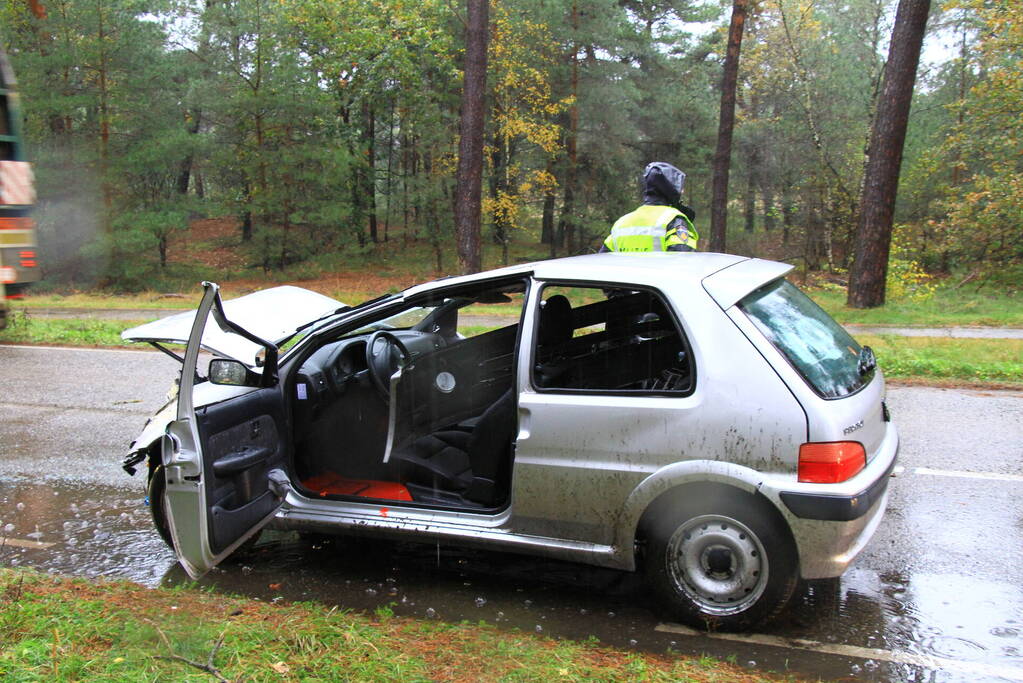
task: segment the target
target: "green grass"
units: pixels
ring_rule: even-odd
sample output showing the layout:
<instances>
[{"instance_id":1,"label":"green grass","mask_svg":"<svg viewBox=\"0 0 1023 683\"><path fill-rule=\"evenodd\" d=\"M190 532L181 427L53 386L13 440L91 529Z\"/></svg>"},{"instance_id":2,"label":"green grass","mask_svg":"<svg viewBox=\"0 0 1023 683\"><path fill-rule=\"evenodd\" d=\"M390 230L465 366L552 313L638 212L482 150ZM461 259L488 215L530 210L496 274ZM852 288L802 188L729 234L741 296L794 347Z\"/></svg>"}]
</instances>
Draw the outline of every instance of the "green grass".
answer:
<instances>
[{"instance_id":1,"label":"green grass","mask_svg":"<svg viewBox=\"0 0 1023 683\"><path fill-rule=\"evenodd\" d=\"M201 290L197 284L192 292L170 295L150 292L128 295L111 295L79 292L64 294L30 292L25 299L14 304L14 310L20 310L27 307L42 308L122 309L191 309L196 307L201 296Z\"/></svg>"},{"instance_id":2,"label":"green grass","mask_svg":"<svg viewBox=\"0 0 1023 683\"><path fill-rule=\"evenodd\" d=\"M450 623L393 616L388 609L365 615L313 603L269 603L186 588L149 590L126 582L95 582L52 577L27 570L0 569L0 678L9 682L101 680L130 682L148 680L214 680L195 665L210 665L222 679L254 681L634 681L683 681L731 683L795 679L750 671L706 656L655 655L615 649L590 642L557 641L532 634L503 631L484 623Z\"/></svg>"},{"instance_id":3,"label":"green grass","mask_svg":"<svg viewBox=\"0 0 1023 683\"><path fill-rule=\"evenodd\" d=\"M807 293L841 323L895 326L939 327L964 326L1023 327L1023 296L941 287L929 298L923 301L901 300L889 302L882 307L871 309L853 309L846 306L846 291L829 287L808 289Z\"/></svg>"},{"instance_id":4,"label":"green grass","mask_svg":"<svg viewBox=\"0 0 1023 683\"><path fill-rule=\"evenodd\" d=\"M0 331L0 343L11 343L78 346L127 347L141 348L137 344L121 341L120 334L122 330L138 325L144 321L106 320L89 318L73 319L43 318L31 316L16 310L9 320L7 328Z\"/></svg>"},{"instance_id":5,"label":"green grass","mask_svg":"<svg viewBox=\"0 0 1023 683\"><path fill-rule=\"evenodd\" d=\"M902 337L891 335L863 335L855 335L859 343L871 346L886 377L896 379L913 379L973 383L1009 384L1023 386L1023 340L955 339L919 337Z\"/></svg>"}]
</instances>

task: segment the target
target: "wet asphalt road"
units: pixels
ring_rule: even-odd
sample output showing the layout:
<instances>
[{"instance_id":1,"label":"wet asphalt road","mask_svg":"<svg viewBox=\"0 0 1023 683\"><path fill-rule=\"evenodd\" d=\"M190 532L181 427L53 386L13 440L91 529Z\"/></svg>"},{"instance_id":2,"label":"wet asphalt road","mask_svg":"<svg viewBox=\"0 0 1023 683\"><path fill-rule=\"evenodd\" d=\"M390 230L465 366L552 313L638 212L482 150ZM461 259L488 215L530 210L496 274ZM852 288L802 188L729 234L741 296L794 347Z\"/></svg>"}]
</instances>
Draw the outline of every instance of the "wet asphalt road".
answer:
<instances>
[{"instance_id":1,"label":"wet asphalt road","mask_svg":"<svg viewBox=\"0 0 1023 683\"><path fill-rule=\"evenodd\" d=\"M899 472L894 480L888 513L873 541L841 580L801 585L790 611L761 634L705 636L662 622L633 575L505 554L350 539L308 540L273 532L266 533L253 554L214 572L201 583L263 599L312 600L359 610L392 604L398 614L455 621L479 620L556 637L596 638L615 645L659 652L708 653L753 668L829 678L905 681L1023 680L1023 393L891 387L888 400L903 437ZM176 363L158 353L56 349L0 346L0 537L0 564L33 566L60 573L126 578L154 587L188 580L150 527L138 478L128 477L118 466L129 442L161 403L175 375Z\"/></svg>"}]
</instances>

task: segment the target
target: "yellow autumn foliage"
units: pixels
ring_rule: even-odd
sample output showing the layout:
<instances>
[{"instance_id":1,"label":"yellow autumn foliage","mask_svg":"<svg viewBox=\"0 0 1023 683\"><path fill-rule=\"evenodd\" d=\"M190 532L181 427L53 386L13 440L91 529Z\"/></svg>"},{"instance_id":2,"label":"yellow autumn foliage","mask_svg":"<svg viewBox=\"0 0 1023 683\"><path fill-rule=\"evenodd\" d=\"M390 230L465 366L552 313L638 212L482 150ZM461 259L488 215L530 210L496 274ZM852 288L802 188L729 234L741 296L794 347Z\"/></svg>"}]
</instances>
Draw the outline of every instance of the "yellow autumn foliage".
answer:
<instances>
[{"instance_id":1,"label":"yellow autumn foliage","mask_svg":"<svg viewBox=\"0 0 1023 683\"><path fill-rule=\"evenodd\" d=\"M969 261L979 264L981 269L992 270L1023 263L1023 15L1016 3L993 3L986 0L956 0L945 5L971 13L980 23L975 69L983 76L955 106L962 121L945 140L943 147L948 155L958 159L963 182L949 189L949 211L942 227L954 248Z\"/></svg>"}]
</instances>

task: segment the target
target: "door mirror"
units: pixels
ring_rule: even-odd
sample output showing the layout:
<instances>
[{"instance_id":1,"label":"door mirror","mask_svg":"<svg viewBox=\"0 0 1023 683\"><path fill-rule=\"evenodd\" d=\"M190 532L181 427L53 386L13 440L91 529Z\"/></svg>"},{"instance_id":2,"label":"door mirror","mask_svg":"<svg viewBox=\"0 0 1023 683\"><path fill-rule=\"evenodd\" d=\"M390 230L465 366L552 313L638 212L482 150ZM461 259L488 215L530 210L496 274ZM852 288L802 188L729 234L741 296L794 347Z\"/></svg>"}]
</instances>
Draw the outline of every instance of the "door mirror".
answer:
<instances>
[{"instance_id":1,"label":"door mirror","mask_svg":"<svg viewBox=\"0 0 1023 683\"><path fill-rule=\"evenodd\" d=\"M212 359L209 364L209 379L211 383L218 385L253 387L261 387L261 376L248 368L241 362L229 359Z\"/></svg>"}]
</instances>

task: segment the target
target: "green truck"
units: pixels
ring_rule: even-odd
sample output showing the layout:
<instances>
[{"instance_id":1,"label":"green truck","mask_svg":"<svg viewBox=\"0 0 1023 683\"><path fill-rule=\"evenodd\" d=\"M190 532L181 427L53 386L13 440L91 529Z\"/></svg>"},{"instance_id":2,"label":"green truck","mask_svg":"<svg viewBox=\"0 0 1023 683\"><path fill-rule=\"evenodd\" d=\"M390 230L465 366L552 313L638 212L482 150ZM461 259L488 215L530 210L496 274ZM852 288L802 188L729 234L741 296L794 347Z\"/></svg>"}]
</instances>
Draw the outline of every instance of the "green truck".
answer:
<instances>
[{"instance_id":1,"label":"green truck","mask_svg":"<svg viewBox=\"0 0 1023 683\"><path fill-rule=\"evenodd\" d=\"M21 132L21 117L14 75L5 52L0 47L0 329L6 326L9 300L19 298L27 286L40 278L37 250L35 225L31 217L31 211L35 202L34 178L31 166L26 160Z\"/></svg>"}]
</instances>

